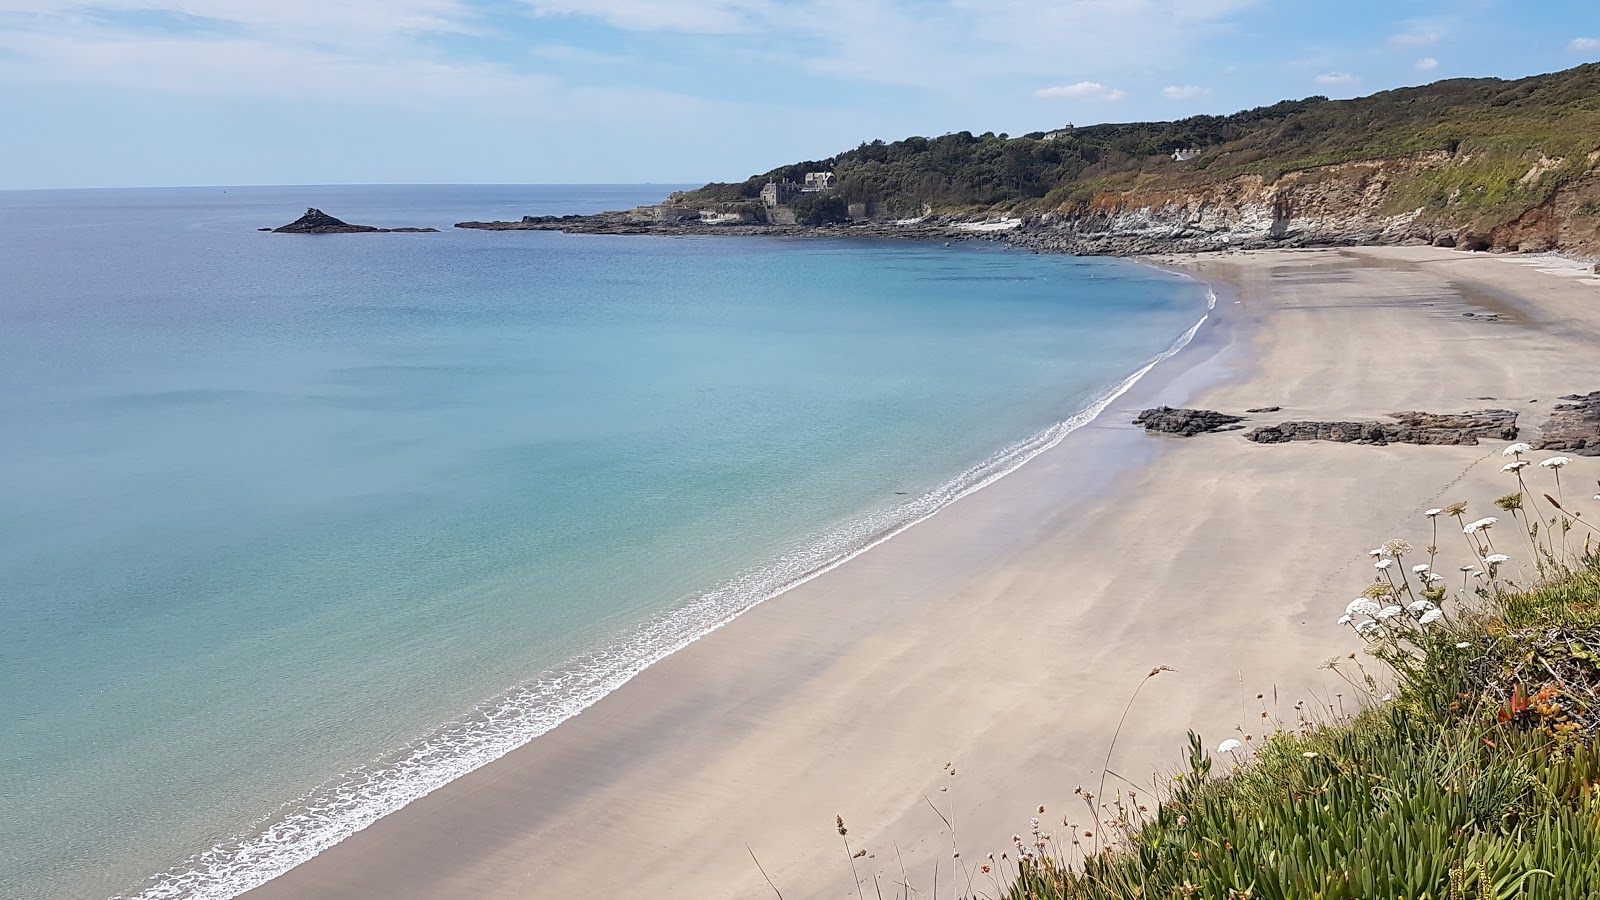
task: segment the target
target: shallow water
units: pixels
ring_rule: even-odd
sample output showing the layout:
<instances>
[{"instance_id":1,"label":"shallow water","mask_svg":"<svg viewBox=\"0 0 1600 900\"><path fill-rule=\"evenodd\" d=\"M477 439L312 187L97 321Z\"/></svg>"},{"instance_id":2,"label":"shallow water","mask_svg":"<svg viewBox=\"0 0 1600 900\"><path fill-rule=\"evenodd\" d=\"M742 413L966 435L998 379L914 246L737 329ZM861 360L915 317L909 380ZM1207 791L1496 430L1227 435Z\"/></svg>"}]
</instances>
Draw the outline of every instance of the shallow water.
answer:
<instances>
[{"instance_id":1,"label":"shallow water","mask_svg":"<svg viewBox=\"0 0 1600 900\"><path fill-rule=\"evenodd\" d=\"M449 231L454 220L614 209L661 198L671 186L249 188L0 193L0 621L0 897L229 896L400 803L534 736L728 615L915 519L1025 458L1104 393L1172 345L1205 311L1204 287L1122 261L1036 256L992 245L746 238L659 238ZM256 233L294 218L309 203L352 222L445 227L443 234L302 236Z\"/></svg>"}]
</instances>

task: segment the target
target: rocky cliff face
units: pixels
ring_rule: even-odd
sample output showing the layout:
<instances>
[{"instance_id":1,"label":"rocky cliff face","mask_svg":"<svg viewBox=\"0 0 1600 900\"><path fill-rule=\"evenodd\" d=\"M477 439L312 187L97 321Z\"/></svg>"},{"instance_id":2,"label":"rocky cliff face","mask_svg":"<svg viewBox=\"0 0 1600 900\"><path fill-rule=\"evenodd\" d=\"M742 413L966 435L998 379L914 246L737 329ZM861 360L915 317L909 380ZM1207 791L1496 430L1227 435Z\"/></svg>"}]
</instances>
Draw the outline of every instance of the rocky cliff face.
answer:
<instances>
[{"instance_id":1,"label":"rocky cliff face","mask_svg":"<svg viewBox=\"0 0 1600 900\"><path fill-rule=\"evenodd\" d=\"M1142 190L1103 192L1085 205L1042 215L1008 240L1034 248L1086 254L1125 254L1421 242L1479 250L1538 252L1557 250L1584 257L1600 256L1600 150L1584 161L1534 159L1515 183L1537 197L1540 179L1551 178L1543 200L1486 214L1482 206L1461 202L1461 191L1430 201L1416 201L1421 187L1448 183L1474 159L1445 152L1326 166L1288 173L1271 182L1255 174L1189 190Z\"/></svg>"}]
</instances>

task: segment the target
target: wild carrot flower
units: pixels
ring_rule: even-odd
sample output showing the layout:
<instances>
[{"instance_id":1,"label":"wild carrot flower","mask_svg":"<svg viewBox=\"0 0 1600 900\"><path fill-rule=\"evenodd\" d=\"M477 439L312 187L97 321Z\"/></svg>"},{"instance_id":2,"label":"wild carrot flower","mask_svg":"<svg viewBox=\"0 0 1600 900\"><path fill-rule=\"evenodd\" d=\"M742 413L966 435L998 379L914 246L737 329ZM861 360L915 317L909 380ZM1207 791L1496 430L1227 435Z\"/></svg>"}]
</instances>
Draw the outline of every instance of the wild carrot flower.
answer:
<instances>
[{"instance_id":1,"label":"wild carrot flower","mask_svg":"<svg viewBox=\"0 0 1600 900\"><path fill-rule=\"evenodd\" d=\"M1503 450L1503 456L1520 456L1520 454L1531 451L1531 445L1523 442L1518 442L1510 445Z\"/></svg>"},{"instance_id":2,"label":"wild carrot flower","mask_svg":"<svg viewBox=\"0 0 1600 900\"><path fill-rule=\"evenodd\" d=\"M1444 581L1444 576L1434 572L1429 572L1425 577L1425 581L1430 584Z\"/></svg>"},{"instance_id":3,"label":"wild carrot flower","mask_svg":"<svg viewBox=\"0 0 1600 900\"><path fill-rule=\"evenodd\" d=\"M1347 613L1338 619L1337 624L1341 625L1350 625L1353 621L1353 615Z\"/></svg>"},{"instance_id":4,"label":"wild carrot flower","mask_svg":"<svg viewBox=\"0 0 1600 900\"><path fill-rule=\"evenodd\" d=\"M1457 502L1449 505L1442 510L1442 513L1447 516L1456 517L1463 516L1468 506L1467 502Z\"/></svg>"},{"instance_id":5,"label":"wild carrot flower","mask_svg":"<svg viewBox=\"0 0 1600 900\"><path fill-rule=\"evenodd\" d=\"M1375 615L1381 608L1377 603L1370 599L1363 597L1354 600L1346 607L1346 615Z\"/></svg>"},{"instance_id":6,"label":"wild carrot flower","mask_svg":"<svg viewBox=\"0 0 1600 900\"><path fill-rule=\"evenodd\" d=\"M1375 617L1381 620L1387 620L1395 617L1404 611L1401 607L1396 605L1383 608Z\"/></svg>"},{"instance_id":7,"label":"wild carrot flower","mask_svg":"<svg viewBox=\"0 0 1600 900\"><path fill-rule=\"evenodd\" d=\"M1381 548L1375 548L1368 551L1369 557L1377 558L1384 556L1384 550Z\"/></svg>"},{"instance_id":8,"label":"wild carrot flower","mask_svg":"<svg viewBox=\"0 0 1600 900\"><path fill-rule=\"evenodd\" d=\"M1528 466L1532 463L1524 460L1518 460L1505 465L1499 470L1504 473L1515 473Z\"/></svg>"},{"instance_id":9,"label":"wild carrot flower","mask_svg":"<svg viewBox=\"0 0 1600 900\"><path fill-rule=\"evenodd\" d=\"M1504 554L1495 553L1484 557L1483 562L1488 565L1495 566L1509 561L1510 557Z\"/></svg>"},{"instance_id":10,"label":"wild carrot flower","mask_svg":"<svg viewBox=\"0 0 1600 900\"><path fill-rule=\"evenodd\" d=\"M1421 625L1429 625L1443 618L1443 612L1438 609L1433 609L1423 614L1418 620Z\"/></svg>"},{"instance_id":11,"label":"wild carrot flower","mask_svg":"<svg viewBox=\"0 0 1600 900\"><path fill-rule=\"evenodd\" d=\"M1482 518L1474 521L1464 526L1463 531L1466 534L1474 534L1482 530L1492 527L1499 519L1491 516Z\"/></svg>"},{"instance_id":12,"label":"wild carrot flower","mask_svg":"<svg viewBox=\"0 0 1600 900\"><path fill-rule=\"evenodd\" d=\"M1385 542L1382 546L1385 555L1395 557L1399 557L1413 551L1413 547L1406 541L1399 539L1393 539Z\"/></svg>"},{"instance_id":13,"label":"wild carrot flower","mask_svg":"<svg viewBox=\"0 0 1600 900\"><path fill-rule=\"evenodd\" d=\"M1241 749L1243 745L1239 740L1230 738L1222 742L1218 747L1218 753L1234 753Z\"/></svg>"},{"instance_id":14,"label":"wild carrot flower","mask_svg":"<svg viewBox=\"0 0 1600 900\"><path fill-rule=\"evenodd\" d=\"M1376 621L1368 619L1356 626L1356 632L1361 635L1365 635L1380 628Z\"/></svg>"},{"instance_id":15,"label":"wild carrot flower","mask_svg":"<svg viewBox=\"0 0 1600 900\"><path fill-rule=\"evenodd\" d=\"M1432 567L1428 564L1419 564L1412 567L1412 573L1421 574L1428 572Z\"/></svg>"},{"instance_id":16,"label":"wild carrot flower","mask_svg":"<svg viewBox=\"0 0 1600 900\"><path fill-rule=\"evenodd\" d=\"M1432 609L1436 608L1435 604L1427 600L1418 600L1408 605L1407 610L1414 614L1422 614Z\"/></svg>"},{"instance_id":17,"label":"wild carrot flower","mask_svg":"<svg viewBox=\"0 0 1600 900\"><path fill-rule=\"evenodd\" d=\"M1441 508L1433 508L1428 510L1424 513L1425 517L1432 519L1437 517L1445 511Z\"/></svg>"},{"instance_id":18,"label":"wild carrot flower","mask_svg":"<svg viewBox=\"0 0 1600 900\"><path fill-rule=\"evenodd\" d=\"M1538 463L1542 467L1553 469L1558 469L1569 464L1572 459L1562 456L1555 456Z\"/></svg>"},{"instance_id":19,"label":"wild carrot flower","mask_svg":"<svg viewBox=\"0 0 1600 900\"><path fill-rule=\"evenodd\" d=\"M1382 559L1374 564L1374 567L1379 570L1386 570L1393 565L1393 559Z\"/></svg>"}]
</instances>

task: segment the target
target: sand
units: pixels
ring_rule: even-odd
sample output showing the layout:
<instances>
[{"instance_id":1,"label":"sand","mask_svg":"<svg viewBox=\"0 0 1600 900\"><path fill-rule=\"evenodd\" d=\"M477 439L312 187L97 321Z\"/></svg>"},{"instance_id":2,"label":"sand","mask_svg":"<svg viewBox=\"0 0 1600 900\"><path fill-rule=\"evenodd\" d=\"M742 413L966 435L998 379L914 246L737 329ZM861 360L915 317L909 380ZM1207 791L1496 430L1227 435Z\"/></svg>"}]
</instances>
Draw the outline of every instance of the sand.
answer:
<instances>
[{"instance_id":1,"label":"sand","mask_svg":"<svg viewBox=\"0 0 1600 900\"><path fill-rule=\"evenodd\" d=\"M1560 264L1420 248L1245 253L1155 261L1231 285L1193 346L1158 369L1096 421L1011 475L828 574L765 604L653 668L552 733L415 803L247 896L251 898L506 898L583 897L758 898L772 894L751 853L787 899L856 896L834 815L845 817L864 896L903 896L902 879L928 898L937 868L942 896L993 851L997 857L1043 804L1043 828L1060 835L1087 816L1075 786L1123 788L1178 766L1188 728L1208 742L1261 734L1263 705L1293 723L1295 701L1350 711L1360 698L1319 663L1361 647L1335 620L1372 574L1366 549L1394 536L1427 546L1426 508L1466 499L1480 516L1511 486L1500 472L1502 443L1457 447L1250 444L1237 432L1186 438L1148 435L1126 424L1141 407L1163 403L1229 410L1281 405L1283 412L1252 419L1374 418L1392 410L1517 409L1529 434L1558 395L1600 389L1600 281ZM1173 667L1145 684L1117 740L1106 777L1101 765L1130 695L1154 666ZM1567 470L1565 483L1589 485L1600 473L1600 459L1582 458ZM1466 551L1449 533L1440 541L1452 569ZM995 895L997 886L978 875L971 888Z\"/></svg>"}]
</instances>

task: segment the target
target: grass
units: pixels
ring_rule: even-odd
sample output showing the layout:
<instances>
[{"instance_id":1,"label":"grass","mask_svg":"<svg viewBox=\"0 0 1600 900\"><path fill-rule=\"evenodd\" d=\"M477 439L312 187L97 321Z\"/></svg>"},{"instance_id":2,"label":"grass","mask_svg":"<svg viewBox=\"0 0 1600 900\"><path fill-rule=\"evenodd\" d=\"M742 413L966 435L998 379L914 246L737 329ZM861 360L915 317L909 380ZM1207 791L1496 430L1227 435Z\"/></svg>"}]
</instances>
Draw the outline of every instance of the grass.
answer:
<instances>
[{"instance_id":1,"label":"grass","mask_svg":"<svg viewBox=\"0 0 1600 900\"><path fill-rule=\"evenodd\" d=\"M1177 898L1292 900L1600 899L1600 542L1573 502L1530 491L1523 472L1525 445L1514 445L1509 470L1522 490L1496 501L1504 517L1471 519L1464 503L1431 512L1426 550L1395 539L1374 550L1375 578L1340 621L1363 637L1372 669L1356 653L1327 662L1363 700L1357 712L1297 704L1293 721L1273 721L1273 731L1255 748L1230 739L1214 754L1191 732L1187 764L1152 811L1132 797L1088 798L1095 825L1066 834L1018 845L1015 879L1004 894L1010 900ZM1456 530L1474 565L1433 574ZM1495 548L1496 534L1524 551L1520 559ZM1233 765L1219 777L1212 773L1224 755ZM1382 613L1358 624L1356 616Z\"/></svg>"}]
</instances>

